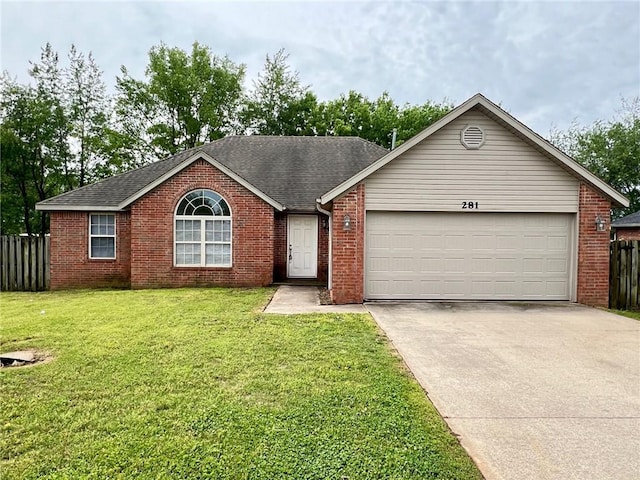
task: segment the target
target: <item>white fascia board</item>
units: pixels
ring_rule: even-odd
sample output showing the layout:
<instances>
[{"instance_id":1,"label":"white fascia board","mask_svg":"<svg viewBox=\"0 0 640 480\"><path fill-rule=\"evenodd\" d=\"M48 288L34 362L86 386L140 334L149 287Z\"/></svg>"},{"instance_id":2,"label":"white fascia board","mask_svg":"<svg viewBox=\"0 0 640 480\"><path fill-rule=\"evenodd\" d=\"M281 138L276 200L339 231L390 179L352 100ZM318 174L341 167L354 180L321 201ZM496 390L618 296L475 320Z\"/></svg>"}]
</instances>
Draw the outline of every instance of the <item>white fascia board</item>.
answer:
<instances>
[{"instance_id":1,"label":"white fascia board","mask_svg":"<svg viewBox=\"0 0 640 480\"><path fill-rule=\"evenodd\" d=\"M273 199L238 175L204 152L198 151L186 160L182 162L171 170L131 196L119 204L118 208L123 209L129 205L166 181L198 160L202 159L206 161L226 175L234 180L273 207L279 211L285 210L285 206Z\"/></svg>"},{"instance_id":2,"label":"white fascia board","mask_svg":"<svg viewBox=\"0 0 640 480\"><path fill-rule=\"evenodd\" d=\"M427 138L479 104L510 126L519 134L535 144L570 170L579 178L594 186L614 202L625 207L629 207L629 200L617 191L547 141L525 125L506 112L482 95L478 93L457 107L433 124L352 177L320 197L319 202L323 205L338 197L351 189L356 185L400 155Z\"/></svg>"},{"instance_id":3,"label":"white fascia board","mask_svg":"<svg viewBox=\"0 0 640 480\"><path fill-rule=\"evenodd\" d=\"M99 211L104 212L114 212L123 211L124 209L119 206L67 206L58 204L56 205L41 204L37 203L35 207L36 211L84 211L95 212Z\"/></svg>"}]
</instances>

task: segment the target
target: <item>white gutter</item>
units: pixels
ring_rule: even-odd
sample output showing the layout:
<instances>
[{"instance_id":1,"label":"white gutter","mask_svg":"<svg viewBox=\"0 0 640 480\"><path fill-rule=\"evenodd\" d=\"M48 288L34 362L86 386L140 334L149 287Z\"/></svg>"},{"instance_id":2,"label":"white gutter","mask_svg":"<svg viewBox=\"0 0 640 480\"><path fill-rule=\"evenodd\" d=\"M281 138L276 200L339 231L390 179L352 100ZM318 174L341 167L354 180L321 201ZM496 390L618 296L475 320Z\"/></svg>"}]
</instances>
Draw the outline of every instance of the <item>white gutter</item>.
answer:
<instances>
[{"instance_id":1,"label":"white gutter","mask_svg":"<svg viewBox=\"0 0 640 480\"><path fill-rule=\"evenodd\" d=\"M52 205L37 203L35 207L36 211L83 211L98 212L96 211L114 212L125 211L125 208L121 208L119 205L107 206L67 206L59 204L55 205Z\"/></svg>"},{"instance_id":2,"label":"white gutter","mask_svg":"<svg viewBox=\"0 0 640 480\"><path fill-rule=\"evenodd\" d=\"M316 199L316 209L321 213L327 215L328 219L329 230L328 235L329 239L328 244L328 271L327 288L330 289L332 288L332 212L324 209L320 206L319 199Z\"/></svg>"}]
</instances>

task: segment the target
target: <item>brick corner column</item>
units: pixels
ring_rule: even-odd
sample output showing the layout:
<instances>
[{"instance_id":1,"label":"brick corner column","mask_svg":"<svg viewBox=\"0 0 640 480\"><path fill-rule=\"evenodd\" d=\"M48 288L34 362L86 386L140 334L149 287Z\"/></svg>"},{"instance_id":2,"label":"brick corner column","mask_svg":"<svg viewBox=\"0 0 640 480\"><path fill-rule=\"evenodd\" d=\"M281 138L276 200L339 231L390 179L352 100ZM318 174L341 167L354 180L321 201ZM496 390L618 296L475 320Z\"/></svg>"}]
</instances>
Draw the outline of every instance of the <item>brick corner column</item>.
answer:
<instances>
[{"instance_id":1,"label":"brick corner column","mask_svg":"<svg viewBox=\"0 0 640 480\"><path fill-rule=\"evenodd\" d=\"M610 235L609 228L604 231L596 231L595 219L598 215L606 221L606 226L610 227L610 218L611 202L587 185L581 182L579 194L578 260L577 297L578 303L598 307L609 307L609 275L610 253Z\"/></svg>"},{"instance_id":2,"label":"brick corner column","mask_svg":"<svg viewBox=\"0 0 640 480\"><path fill-rule=\"evenodd\" d=\"M364 196L364 184L360 184L353 190L333 202L332 229L332 279L331 298L335 304L362 303L364 298L364 223L365 219ZM351 224L349 230L344 229L344 218L346 214L350 217Z\"/></svg>"}]
</instances>

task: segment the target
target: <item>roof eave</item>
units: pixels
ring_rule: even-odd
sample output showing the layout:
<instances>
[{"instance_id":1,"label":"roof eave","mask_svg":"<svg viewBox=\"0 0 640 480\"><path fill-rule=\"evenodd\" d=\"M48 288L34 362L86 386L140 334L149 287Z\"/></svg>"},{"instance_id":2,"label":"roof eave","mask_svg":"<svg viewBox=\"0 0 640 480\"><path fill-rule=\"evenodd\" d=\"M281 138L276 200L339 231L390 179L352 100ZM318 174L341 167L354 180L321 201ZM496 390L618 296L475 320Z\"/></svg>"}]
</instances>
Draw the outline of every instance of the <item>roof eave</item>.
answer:
<instances>
[{"instance_id":1,"label":"roof eave","mask_svg":"<svg viewBox=\"0 0 640 480\"><path fill-rule=\"evenodd\" d=\"M83 205L85 206L52 204L52 205L37 203L34 208L38 211L88 211L93 212L102 211L111 212L124 211L125 209L118 206L97 206Z\"/></svg>"},{"instance_id":2,"label":"roof eave","mask_svg":"<svg viewBox=\"0 0 640 480\"><path fill-rule=\"evenodd\" d=\"M277 201L222 164L202 150L199 150L166 173L125 199L117 205L100 206L90 205L70 205L40 202L36 204L36 210L43 211L124 211L134 202L198 160L204 160L241 185L274 208L279 211L284 211L286 206Z\"/></svg>"},{"instance_id":3,"label":"roof eave","mask_svg":"<svg viewBox=\"0 0 640 480\"><path fill-rule=\"evenodd\" d=\"M378 170L400 155L436 132L476 106L480 105L509 125L519 134L526 138L562 164L578 178L586 182L597 189L618 206L629 207L629 200L621 194L533 131L514 117L504 111L499 107L482 95L478 93L454 109L446 115L380 159L320 197L319 202L323 205L340 196L364 180L370 175Z\"/></svg>"},{"instance_id":4,"label":"roof eave","mask_svg":"<svg viewBox=\"0 0 640 480\"><path fill-rule=\"evenodd\" d=\"M640 223L619 224L616 224L615 222L611 224L611 227L616 229L625 228L640 228Z\"/></svg>"}]
</instances>

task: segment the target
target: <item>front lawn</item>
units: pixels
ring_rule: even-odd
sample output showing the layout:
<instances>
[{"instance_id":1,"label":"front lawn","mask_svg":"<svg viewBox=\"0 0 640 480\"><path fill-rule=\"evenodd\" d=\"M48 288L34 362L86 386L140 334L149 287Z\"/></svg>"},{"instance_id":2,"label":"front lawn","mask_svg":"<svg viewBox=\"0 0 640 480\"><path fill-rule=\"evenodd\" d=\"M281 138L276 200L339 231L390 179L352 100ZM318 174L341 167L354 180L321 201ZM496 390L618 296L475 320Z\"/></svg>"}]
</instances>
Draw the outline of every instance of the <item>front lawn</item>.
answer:
<instances>
[{"instance_id":1,"label":"front lawn","mask_svg":"<svg viewBox=\"0 0 640 480\"><path fill-rule=\"evenodd\" d=\"M1 330L0 352L34 348L49 352L55 359L37 366L0 369L0 478L114 478L345 479L400 478L477 479L482 477L413 379L407 373L367 315L267 315L260 312L273 290L186 289L182 290L118 291L1 294L0 298Z\"/></svg>"}]
</instances>

